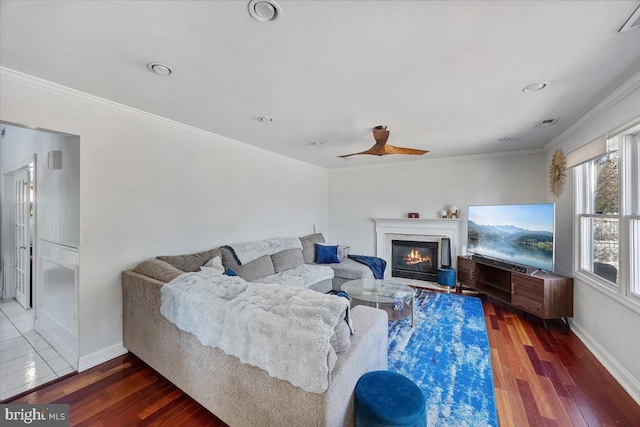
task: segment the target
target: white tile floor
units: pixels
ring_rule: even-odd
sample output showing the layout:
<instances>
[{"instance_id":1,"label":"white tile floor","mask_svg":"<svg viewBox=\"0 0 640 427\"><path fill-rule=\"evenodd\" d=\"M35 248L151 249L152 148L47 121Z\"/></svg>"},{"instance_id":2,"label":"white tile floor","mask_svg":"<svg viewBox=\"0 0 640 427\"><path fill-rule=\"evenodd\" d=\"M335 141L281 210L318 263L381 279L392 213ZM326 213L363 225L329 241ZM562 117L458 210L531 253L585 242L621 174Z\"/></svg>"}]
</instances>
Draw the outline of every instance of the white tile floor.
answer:
<instances>
[{"instance_id":1,"label":"white tile floor","mask_svg":"<svg viewBox=\"0 0 640 427\"><path fill-rule=\"evenodd\" d=\"M0 300L0 402L11 397L72 372L72 368L34 329L34 313L33 309L25 310L16 300Z\"/></svg>"}]
</instances>

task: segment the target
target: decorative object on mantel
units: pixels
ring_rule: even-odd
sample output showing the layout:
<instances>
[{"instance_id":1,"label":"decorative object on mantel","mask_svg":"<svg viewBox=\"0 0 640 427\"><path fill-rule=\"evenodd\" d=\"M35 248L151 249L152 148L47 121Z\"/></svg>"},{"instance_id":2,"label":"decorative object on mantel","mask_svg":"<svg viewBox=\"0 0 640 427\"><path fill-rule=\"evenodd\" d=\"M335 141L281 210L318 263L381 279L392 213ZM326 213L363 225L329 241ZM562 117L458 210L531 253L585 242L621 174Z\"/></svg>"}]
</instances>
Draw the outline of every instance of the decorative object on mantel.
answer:
<instances>
[{"instance_id":1,"label":"decorative object on mantel","mask_svg":"<svg viewBox=\"0 0 640 427\"><path fill-rule=\"evenodd\" d=\"M341 158L345 158L357 155L373 155L382 156L392 154L417 155L422 155L428 152L428 150L400 147L390 145L386 144L390 133L385 126L380 125L373 128L373 134L376 144L367 150L361 152L338 156Z\"/></svg>"},{"instance_id":2,"label":"decorative object on mantel","mask_svg":"<svg viewBox=\"0 0 640 427\"><path fill-rule=\"evenodd\" d=\"M444 219L448 218L448 212L447 210L443 210L438 214L440 214L440 218Z\"/></svg>"},{"instance_id":3,"label":"decorative object on mantel","mask_svg":"<svg viewBox=\"0 0 640 427\"><path fill-rule=\"evenodd\" d=\"M449 207L448 214L448 218L459 218L459 214L460 215L458 207L456 205L452 205Z\"/></svg>"},{"instance_id":4,"label":"decorative object on mantel","mask_svg":"<svg viewBox=\"0 0 640 427\"><path fill-rule=\"evenodd\" d=\"M565 155L562 149L558 148L554 153L549 170L549 176L550 188L551 194L557 198L561 195L563 189L566 176L566 160Z\"/></svg>"},{"instance_id":5,"label":"decorative object on mantel","mask_svg":"<svg viewBox=\"0 0 640 427\"><path fill-rule=\"evenodd\" d=\"M407 214L407 217L410 218L419 218L419 213L411 212Z\"/></svg>"}]
</instances>

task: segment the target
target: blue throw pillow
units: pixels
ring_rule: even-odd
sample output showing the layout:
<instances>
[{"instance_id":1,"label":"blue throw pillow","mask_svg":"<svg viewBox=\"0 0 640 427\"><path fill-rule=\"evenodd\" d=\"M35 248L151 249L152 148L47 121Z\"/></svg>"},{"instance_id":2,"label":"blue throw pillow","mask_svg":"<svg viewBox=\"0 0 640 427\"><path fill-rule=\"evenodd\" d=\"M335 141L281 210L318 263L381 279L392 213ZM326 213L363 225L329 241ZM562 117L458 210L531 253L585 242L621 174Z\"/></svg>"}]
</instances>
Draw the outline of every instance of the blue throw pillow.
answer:
<instances>
[{"instance_id":1,"label":"blue throw pillow","mask_svg":"<svg viewBox=\"0 0 640 427\"><path fill-rule=\"evenodd\" d=\"M225 274L228 276L237 276L237 275L232 269L228 268L225 270Z\"/></svg>"},{"instance_id":2,"label":"blue throw pillow","mask_svg":"<svg viewBox=\"0 0 640 427\"><path fill-rule=\"evenodd\" d=\"M338 245L333 246L323 245L317 243L315 244L316 254L316 263L318 264L339 263L340 261L338 254Z\"/></svg>"}]
</instances>

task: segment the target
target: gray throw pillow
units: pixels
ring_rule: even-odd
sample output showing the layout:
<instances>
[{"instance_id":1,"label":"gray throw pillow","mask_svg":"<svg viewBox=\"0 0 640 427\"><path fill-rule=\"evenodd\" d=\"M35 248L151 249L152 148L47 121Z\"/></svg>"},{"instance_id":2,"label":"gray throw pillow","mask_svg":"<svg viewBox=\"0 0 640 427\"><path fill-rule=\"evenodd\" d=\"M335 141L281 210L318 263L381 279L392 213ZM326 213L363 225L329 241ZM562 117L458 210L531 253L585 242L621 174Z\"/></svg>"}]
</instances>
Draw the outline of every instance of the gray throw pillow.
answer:
<instances>
[{"instance_id":1,"label":"gray throw pillow","mask_svg":"<svg viewBox=\"0 0 640 427\"><path fill-rule=\"evenodd\" d=\"M241 278L247 281L251 281L271 275L275 273L274 265L272 261L271 256L267 255L261 257L248 263L240 265L235 258L234 253L229 249L224 247L221 248L222 260L224 267L232 270Z\"/></svg>"},{"instance_id":2,"label":"gray throw pillow","mask_svg":"<svg viewBox=\"0 0 640 427\"><path fill-rule=\"evenodd\" d=\"M324 237L321 232L305 236L299 238L302 244L303 248L303 257L304 263L311 263L315 262L315 243L325 243Z\"/></svg>"},{"instance_id":3,"label":"gray throw pillow","mask_svg":"<svg viewBox=\"0 0 640 427\"><path fill-rule=\"evenodd\" d=\"M195 272L200 271L200 268L215 256L222 256L218 247L210 250L202 252L191 254L172 256L158 256L157 259L161 260L184 272Z\"/></svg>"},{"instance_id":4,"label":"gray throw pillow","mask_svg":"<svg viewBox=\"0 0 640 427\"><path fill-rule=\"evenodd\" d=\"M289 249L277 253L271 256L275 271L277 273L295 268L303 264L304 264L303 253L301 249Z\"/></svg>"},{"instance_id":5,"label":"gray throw pillow","mask_svg":"<svg viewBox=\"0 0 640 427\"><path fill-rule=\"evenodd\" d=\"M134 272L145 275L165 283L167 283L184 273L184 272L161 260L157 259L151 259L141 263L133 269Z\"/></svg>"}]
</instances>

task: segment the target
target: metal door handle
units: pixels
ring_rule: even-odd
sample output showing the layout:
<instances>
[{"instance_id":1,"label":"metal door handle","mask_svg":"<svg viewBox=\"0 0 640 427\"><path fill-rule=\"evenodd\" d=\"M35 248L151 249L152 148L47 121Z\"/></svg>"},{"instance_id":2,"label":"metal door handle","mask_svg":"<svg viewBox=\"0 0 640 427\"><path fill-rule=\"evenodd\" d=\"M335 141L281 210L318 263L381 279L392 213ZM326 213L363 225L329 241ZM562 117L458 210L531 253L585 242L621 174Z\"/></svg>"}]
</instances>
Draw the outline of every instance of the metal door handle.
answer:
<instances>
[{"instance_id":1,"label":"metal door handle","mask_svg":"<svg viewBox=\"0 0 640 427\"><path fill-rule=\"evenodd\" d=\"M18 248L23 249L27 250L26 249L26 246L21 246Z\"/></svg>"}]
</instances>

